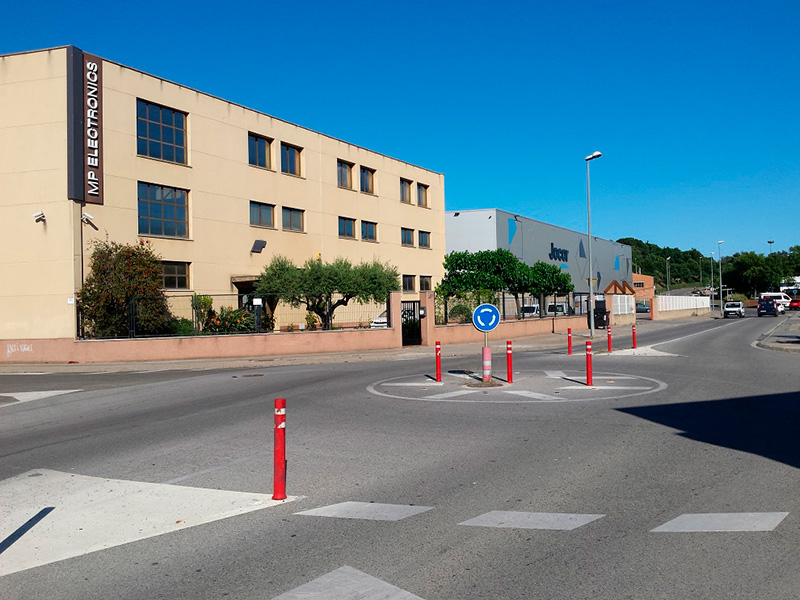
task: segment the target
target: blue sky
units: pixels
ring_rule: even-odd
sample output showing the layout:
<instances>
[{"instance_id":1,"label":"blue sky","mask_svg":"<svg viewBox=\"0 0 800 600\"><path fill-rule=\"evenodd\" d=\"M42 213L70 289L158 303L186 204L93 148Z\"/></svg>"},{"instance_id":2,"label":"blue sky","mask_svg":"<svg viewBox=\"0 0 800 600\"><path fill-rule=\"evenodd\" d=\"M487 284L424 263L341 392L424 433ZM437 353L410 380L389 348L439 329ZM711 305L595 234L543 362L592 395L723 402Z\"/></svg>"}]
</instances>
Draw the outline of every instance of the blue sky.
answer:
<instances>
[{"instance_id":1,"label":"blue sky","mask_svg":"<svg viewBox=\"0 0 800 600\"><path fill-rule=\"evenodd\" d=\"M800 189L799 157L793 156L799 140L800 72L798 68L800 5L796 0L705 2L593 1L551 2L302 2L218 3L194 2L84 3L42 2L14 3L5 9L0 31L0 54L67 44L388 155L445 173L447 210L495 207L580 231L586 228L585 156L598 149L604 156L591 164L593 234L613 239L630 236L665 246L716 252L716 240L726 240L722 253L752 250L766 254L770 238L776 251L800 243L800 226L793 217Z\"/></svg>"}]
</instances>

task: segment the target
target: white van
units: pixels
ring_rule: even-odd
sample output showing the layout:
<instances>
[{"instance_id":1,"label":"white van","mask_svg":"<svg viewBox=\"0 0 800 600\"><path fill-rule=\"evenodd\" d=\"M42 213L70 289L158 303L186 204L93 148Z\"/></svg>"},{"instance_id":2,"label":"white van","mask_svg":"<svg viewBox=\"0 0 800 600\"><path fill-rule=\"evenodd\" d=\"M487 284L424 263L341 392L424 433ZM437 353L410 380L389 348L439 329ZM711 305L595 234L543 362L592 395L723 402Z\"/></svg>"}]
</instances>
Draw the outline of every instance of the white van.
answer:
<instances>
[{"instance_id":1,"label":"white van","mask_svg":"<svg viewBox=\"0 0 800 600\"><path fill-rule=\"evenodd\" d=\"M760 299L764 299L766 298L774 300L778 304L783 306L784 310L788 310L791 300L789 296L785 293L781 292L767 292L760 294Z\"/></svg>"}]
</instances>

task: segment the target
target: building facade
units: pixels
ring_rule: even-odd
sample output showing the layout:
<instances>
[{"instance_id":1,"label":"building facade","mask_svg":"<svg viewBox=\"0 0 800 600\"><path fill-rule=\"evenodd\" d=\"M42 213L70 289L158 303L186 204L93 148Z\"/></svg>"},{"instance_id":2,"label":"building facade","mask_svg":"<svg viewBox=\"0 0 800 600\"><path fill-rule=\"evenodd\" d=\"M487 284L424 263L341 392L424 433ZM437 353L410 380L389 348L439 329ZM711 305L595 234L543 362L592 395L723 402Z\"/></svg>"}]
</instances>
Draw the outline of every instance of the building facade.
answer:
<instances>
[{"instance_id":1,"label":"building facade","mask_svg":"<svg viewBox=\"0 0 800 600\"><path fill-rule=\"evenodd\" d=\"M444 234L444 175L418 167L67 46L0 57L0 237L4 251L0 257L0 340L76 337L75 295L89 272L92 241L106 239L127 244L147 239L162 258L162 275L166 291L205 294L246 293L274 255L285 255L299 265L311 257L331 261L341 256L355 263L376 259L398 267L405 297L415 297L420 290L433 289L443 276Z\"/></svg>"},{"instance_id":2,"label":"building facade","mask_svg":"<svg viewBox=\"0 0 800 600\"><path fill-rule=\"evenodd\" d=\"M596 293L601 293L613 282L632 284L631 246L592 236L592 256L593 268L589 268L588 238L586 234L559 227L496 209L481 210L451 211L446 212L445 221L447 233L446 252L505 249L510 251L522 261L530 265L538 261L558 266L571 277L577 295L588 294L590 271Z\"/></svg>"}]
</instances>

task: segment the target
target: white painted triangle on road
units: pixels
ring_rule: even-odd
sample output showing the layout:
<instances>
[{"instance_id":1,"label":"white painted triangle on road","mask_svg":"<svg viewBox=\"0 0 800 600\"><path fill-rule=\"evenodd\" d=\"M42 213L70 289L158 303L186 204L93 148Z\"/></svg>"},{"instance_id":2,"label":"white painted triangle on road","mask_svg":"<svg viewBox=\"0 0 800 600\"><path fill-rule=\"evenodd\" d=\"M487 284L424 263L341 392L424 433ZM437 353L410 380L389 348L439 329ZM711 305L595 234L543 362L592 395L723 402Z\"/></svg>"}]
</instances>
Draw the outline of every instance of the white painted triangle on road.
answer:
<instances>
[{"instance_id":1,"label":"white painted triangle on road","mask_svg":"<svg viewBox=\"0 0 800 600\"><path fill-rule=\"evenodd\" d=\"M5 549L0 560L0 576L139 540L277 505L297 498L292 496L283 501L272 500L270 495L100 478L42 469L27 472L0 482L0 542L7 539L43 508L54 507L49 514Z\"/></svg>"},{"instance_id":2,"label":"white painted triangle on road","mask_svg":"<svg viewBox=\"0 0 800 600\"><path fill-rule=\"evenodd\" d=\"M505 393L521 396L538 400L547 401L556 401L561 402L565 399L559 397L525 390L505 390Z\"/></svg>"},{"instance_id":3,"label":"white painted triangle on road","mask_svg":"<svg viewBox=\"0 0 800 600\"><path fill-rule=\"evenodd\" d=\"M272 599L273 600L423 600L424 599L348 566L344 566Z\"/></svg>"},{"instance_id":4,"label":"white painted triangle on road","mask_svg":"<svg viewBox=\"0 0 800 600\"><path fill-rule=\"evenodd\" d=\"M19 402L26 402L61 395L82 391L79 389L72 389L70 390L55 390L39 391L17 392L0 392L0 396L5 396L12 397Z\"/></svg>"}]
</instances>

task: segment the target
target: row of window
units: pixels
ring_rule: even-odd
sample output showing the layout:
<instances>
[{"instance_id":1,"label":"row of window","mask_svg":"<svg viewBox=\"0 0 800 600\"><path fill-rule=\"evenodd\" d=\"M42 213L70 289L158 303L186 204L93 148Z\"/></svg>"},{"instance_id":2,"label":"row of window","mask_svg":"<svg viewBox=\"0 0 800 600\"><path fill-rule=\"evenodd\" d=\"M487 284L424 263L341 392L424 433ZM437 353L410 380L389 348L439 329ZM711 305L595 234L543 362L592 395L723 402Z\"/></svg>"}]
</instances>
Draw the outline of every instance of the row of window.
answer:
<instances>
[{"instance_id":1,"label":"row of window","mask_svg":"<svg viewBox=\"0 0 800 600\"><path fill-rule=\"evenodd\" d=\"M176 110L143 100L137 99L137 155L182 164L187 163L186 140L187 114ZM251 165L271 170L271 149L274 140L254 133L248 133L248 160ZM280 149L281 172L301 177L301 154L304 149L281 141ZM354 190L353 171L355 164L339 159L337 163L337 187ZM359 169L359 188L361 192L375 195L375 169L361 165ZM414 182L400 178L400 198L403 203L412 204L412 191ZM416 183L416 202L418 206L428 207L428 184Z\"/></svg>"},{"instance_id":2,"label":"row of window","mask_svg":"<svg viewBox=\"0 0 800 600\"><path fill-rule=\"evenodd\" d=\"M185 262L169 261L161 261L161 269L162 287L165 289L190 289L189 272L189 263ZM407 293L416 291L416 275L402 274L402 290ZM432 288L432 276L419 275L419 291L430 291Z\"/></svg>"}]
</instances>

